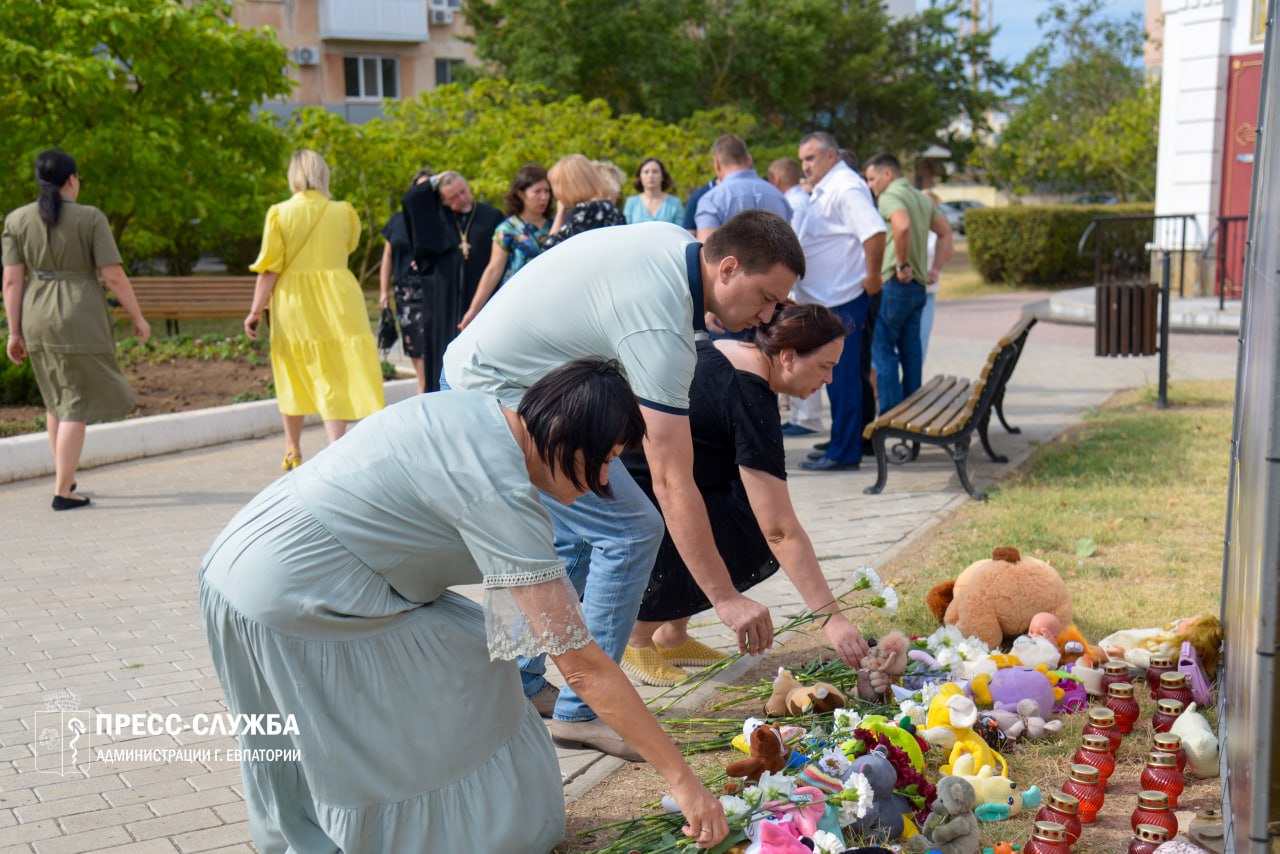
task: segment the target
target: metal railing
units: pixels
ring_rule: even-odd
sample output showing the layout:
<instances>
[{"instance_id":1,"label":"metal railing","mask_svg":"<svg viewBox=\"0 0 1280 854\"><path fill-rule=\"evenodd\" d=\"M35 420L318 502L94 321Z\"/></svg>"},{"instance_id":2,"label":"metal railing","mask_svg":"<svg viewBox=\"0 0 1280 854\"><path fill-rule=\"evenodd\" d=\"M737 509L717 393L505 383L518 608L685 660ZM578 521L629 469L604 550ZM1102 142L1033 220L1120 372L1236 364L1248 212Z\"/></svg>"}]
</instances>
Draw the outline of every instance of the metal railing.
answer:
<instances>
[{"instance_id":1,"label":"metal railing","mask_svg":"<svg viewBox=\"0 0 1280 854\"><path fill-rule=\"evenodd\" d=\"M1077 250L1082 257L1091 254L1085 249L1094 237L1095 284L1126 282L1140 283L1153 281L1152 252L1178 252L1179 297L1185 296L1185 265L1188 242L1195 246L1201 242L1203 235L1195 216L1190 214L1168 215L1139 214L1094 217L1080 239Z\"/></svg>"},{"instance_id":2,"label":"metal railing","mask_svg":"<svg viewBox=\"0 0 1280 854\"><path fill-rule=\"evenodd\" d=\"M1215 291L1219 298L1219 310L1225 308L1226 299L1238 300L1243 298L1244 274L1244 263L1247 246L1248 216L1243 215L1217 217L1217 223L1210 234L1201 257L1207 261L1212 257L1216 259L1215 279Z\"/></svg>"}]
</instances>

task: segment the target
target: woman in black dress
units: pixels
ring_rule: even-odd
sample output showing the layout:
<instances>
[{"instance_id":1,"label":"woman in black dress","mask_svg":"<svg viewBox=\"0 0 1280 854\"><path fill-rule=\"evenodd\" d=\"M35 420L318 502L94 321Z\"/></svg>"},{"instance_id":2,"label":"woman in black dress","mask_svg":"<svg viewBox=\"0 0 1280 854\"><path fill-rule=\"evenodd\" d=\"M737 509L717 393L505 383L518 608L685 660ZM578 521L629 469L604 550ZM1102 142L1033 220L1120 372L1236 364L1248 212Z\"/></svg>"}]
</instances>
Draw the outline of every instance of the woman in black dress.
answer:
<instances>
[{"instance_id":1,"label":"woman in black dress","mask_svg":"<svg viewBox=\"0 0 1280 854\"><path fill-rule=\"evenodd\" d=\"M426 328L427 320L424 290L424 277L418 272L413 259L413 245L403 212L396 211L381 231L386 239L380 272L380 307L386 308L390 306L391 292L394 287L396 315L400 332L403 352L410 358L417 376L419 393L425 392L427 384L424 358L426 351ZM413 176L410 189L430 179L432 173L424 168Z\"/></svg>"},{"instance_id":2,"label":"woman in black dress","mask_svg":"<svg viewBox=\"0 0 1280 854\"><path fill-rule=\"evenodd\" d=\"M833 613L823 626L829 644L846 663L855 668L869 649L858 628L842 613L820 567L812 543L797 518L787 489L782 429L777 393L806 398L831 381L832 369L840 357L846 332L838 316L823 306L784 304L770 323L755 330L754 340L701 341L697 346L697 366L690 392L690 422L694 448L694 478L706 506L717 547L738 590L743 592L771 575L782 566L813 613ZM689 617L711 606L693 579L668 535L662 544L621 666L647 685L672 685L687 677L679 665L706 666L725 656L687 635ZM637 482L657 504L642 452L627 452L622 459Z\"/></svg>"}]
</instances>

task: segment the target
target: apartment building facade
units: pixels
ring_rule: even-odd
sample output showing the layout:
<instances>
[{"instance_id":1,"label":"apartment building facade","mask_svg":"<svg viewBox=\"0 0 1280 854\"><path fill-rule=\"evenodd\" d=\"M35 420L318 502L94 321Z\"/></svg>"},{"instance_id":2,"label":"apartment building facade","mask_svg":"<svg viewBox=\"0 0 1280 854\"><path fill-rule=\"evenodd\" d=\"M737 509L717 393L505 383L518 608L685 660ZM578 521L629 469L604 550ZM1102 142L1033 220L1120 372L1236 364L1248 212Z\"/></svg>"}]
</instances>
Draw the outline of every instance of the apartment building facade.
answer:
<instances>
[{"instance_id":1,"label":"apartment building facade","mask_svg":"<svg viewBox=\"0 0 1280 854\"><path fill-rule=\"evenodd\" d=\"M383 99L402 99L450 82L461 65L475 62L474 46L459 39L470 32L460 11L462 0L237 0L232 16L236 23L246 27L273 27L295 64L288 72L297 84L288 100L263 105L269 111L285 117L303 106L322 106L355 122L363 122L382 114Z\"/></svg>"}]
</instances>

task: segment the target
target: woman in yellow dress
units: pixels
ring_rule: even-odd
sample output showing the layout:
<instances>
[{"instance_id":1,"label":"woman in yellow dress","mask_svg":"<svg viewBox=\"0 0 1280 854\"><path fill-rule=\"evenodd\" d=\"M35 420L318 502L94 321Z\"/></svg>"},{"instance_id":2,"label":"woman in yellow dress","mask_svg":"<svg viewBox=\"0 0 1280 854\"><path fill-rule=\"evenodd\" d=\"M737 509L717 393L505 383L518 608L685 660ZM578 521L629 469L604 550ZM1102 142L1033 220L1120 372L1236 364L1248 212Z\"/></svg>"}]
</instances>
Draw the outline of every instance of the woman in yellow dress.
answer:
<instances>
[{"instance_id":1,"label":"woman in yellow dress","mask_svg":"<svg viewBox=\"0 0 1280 854\"><path fill-rule=\"evenodd\" d=\"M347 257L357 247L360 231L358 216L348 202L330 200L328 166L318 153L305 149L294 153L287 172L292 198L268 209L260 255L250 269L258 274L252 306L244 322L246 334L255 341L263 309L270 307L271 328L270 349L277 398L286 437L286 452L282 467L287 472L302 462L300 443L304 415L320 413L330 442L338 440L351 423L383 408L384 400L380 365L360 285L347 267Z\"/></svg>"}]
</instances>

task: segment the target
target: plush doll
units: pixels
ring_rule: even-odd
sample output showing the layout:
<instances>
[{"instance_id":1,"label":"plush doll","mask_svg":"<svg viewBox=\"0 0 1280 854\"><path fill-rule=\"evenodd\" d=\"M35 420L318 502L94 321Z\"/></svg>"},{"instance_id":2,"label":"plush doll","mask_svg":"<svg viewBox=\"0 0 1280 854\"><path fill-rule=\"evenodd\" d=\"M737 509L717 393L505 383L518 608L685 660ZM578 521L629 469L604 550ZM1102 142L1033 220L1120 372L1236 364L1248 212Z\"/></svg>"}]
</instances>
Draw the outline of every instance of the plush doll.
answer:
<instances>
[{"instance_id":1,"label":"plush doll","mask_svg":"<svg viewBox=\"0 0 1280 854\"><path fill-rule=\"evenodd\" d=\"M907 850L914 852L938 851L942 854L978 854L982 845L979 824L973 810L976 805L976 794L972 786L964 779L957 777L943 777L937 785L937 798L919 834L907 840Z\"/></svg>"},{"instance_id":2,"label":"plush doll","mask_svg":"<svg viewBox=\"0 0 1280 854\"><path fill-rule=\"evenodd\" d=\"M973 787L978 802L974 812L980 821L1003 820L1040 805L1040 791L1035 785L1022 792L1005 774L997 775L990 766L982 767L975 772L975 764L971 755L959 758L952 769L952 776L964 779Z\"/></svg>"},{"instance_id":3,"label":"plush doll","mask_svg":"<svg viewBox=\"0 0 1280 854\"><path fill-rule=\"evenodd\" d=\"M1175 721L1169 731L1181 738L1187 761L1186 769L1196 776L1204 778L1216 777L1220 774L1219 759L1219 742L1207 721L1196 709L1196 705L1193 701Z\"/></svg>"},{"instance_id":4,"label":"plush doll","mask_svg":"<svg viewBox=\"0 0 1280 854\"><path fill-rule=\"evenodd\" d=\"M1179 620L1159 628L1139 629L1128 629L1113 633L1098 643L1113 658L1122 658L1131 665L1146 670L1152 656L1157 654L1177 658L1183 642L1190 642L1196 651L1199 662L1209 680L1215 678L1222 639L1222 626L1218 618L1210 615Z\"/></svg>"},{"instance_id":5,"label":"plush doll","mask_svg":"<svg viewBox=\"0 0 1280 854\"><path fill-rule=\"evenodd\" d=\"M821 682L806 686L797 681L791 672L780 667L774 682L773 690L764 707L765 714L772 717L794 716L806 714L819 714L845 707L848 701L843 693L829 683Z\"/></svg>"},{"instance_id":6,"label":"plush doll","mask_svg":"<svg viewBox=\"0 0 1280 854\"><path fill-rule=\"evenodd\" d=\"M902 632L894 631L886 634L861 661L858 673L857 690L859 698L871 701L878 701L890 693L891 685L903 675L909 662L907 656L909 644L908 640Z\"/></svg>"},{"instance_id":7,"label":"plush doll","mask_svg":"<svg viewBox=\"0 0 1280 854\"><path fill-rule=\"evenodd\" d=\"M952 768L962 756L972 756L975 767L999 767L1002 773L1007 773L1007 764L1002 755L989 747L973 728L978 718L977 709L972 699L965 695L960 687L954 683L947 683L941 687L939 694L931 700L926 719L926 728L918 733L929 743L950 751L948 762L939 767L944 774L953 773Z\"/></svg>"},{"instance_id":8,"label":"plush doll","mask_svg":"<svg viewBox=\"0 0 1280 854\"><path fill-rule=\"evenodd\" d=\"M912 812L909 802L894 792L898 774L888 757L888 751L881 745L854 760L852 764L852 771L865 777L873 793L873 800L866 815L851 825L854 833L872 839L877 842L889 842L901 837L906 826L904 818Z\"/></svg>"},{"instance_id":9,"label":"plush doll","mask_svg":"<svg viewBox=\"0 0 1280 854\"><path fill-rule=\"evenodd\" d=\"M1063 627L1061 622L1056 615L1046 612L1040 612L1032 616L1026 635L1033 637L1040 637L1052 643L1056 646Z\"/></svg>"},{"instance_id":10,"label":"plush doll","mask_svg":"<svg viewBox=\"0 0 1280 854\"><path fill-rule=\"evenodd\" d=\"M1041 707L1036 700L1024 699L1019 702L1015 712L995 710L988 713L999 725L1004 734L1012 739L1022 738L1037 739L1056 733L1062 729L1063 724L1060 720L1046 721L1042 715Z\"/></svg>"},{"instance_id":11,"label":"plush doll","mask_svg":"<svg viewBox=\"0 0 1280 854\"><path fill-rule=\"evenodd\" d=\"M731 763L724 769L729 777L743 778L752 783L758 782L763 772L778 773L785 767L791 751L785 745L779 727L769 724L761 724L752 731L749 739L751 751L748 758Z\"/></svg>"},{"instance_id":12,"label":"plush doll","mask_svg":"<svg viewBox=\"0 0 1280 854\"><path fill-rule=\"evenodd\" d=\"M968 567L954 580L935 586L927 596L927 602L941 623L956 626L964 636L975 636L992 648L1000 646L1005 638L1025 634L1030 627L1032 617L1041 612L1052 613L1063 624L1069 624L1073 618L1070 596L1061 578L1053 567L1043 561L1021 555L1016 548L1003 547L993 550L991 559L978 561Z\"/></svg>"},{"instance_id":13,"label":"plush doll","mask_svg":"<svg viewBox=\"0 0 1280 854\"><path fill-rule=\"evenodd\" d=\"M1086 667L1097 668L1109 660L1109 656L1100 646L1088 643L1076 625L1068 625L1062 629L1058 636L1057 642L1061 657L1060 665L1064 666L1076 664L1081 664Z\"/></svg>"}]
</instances>

